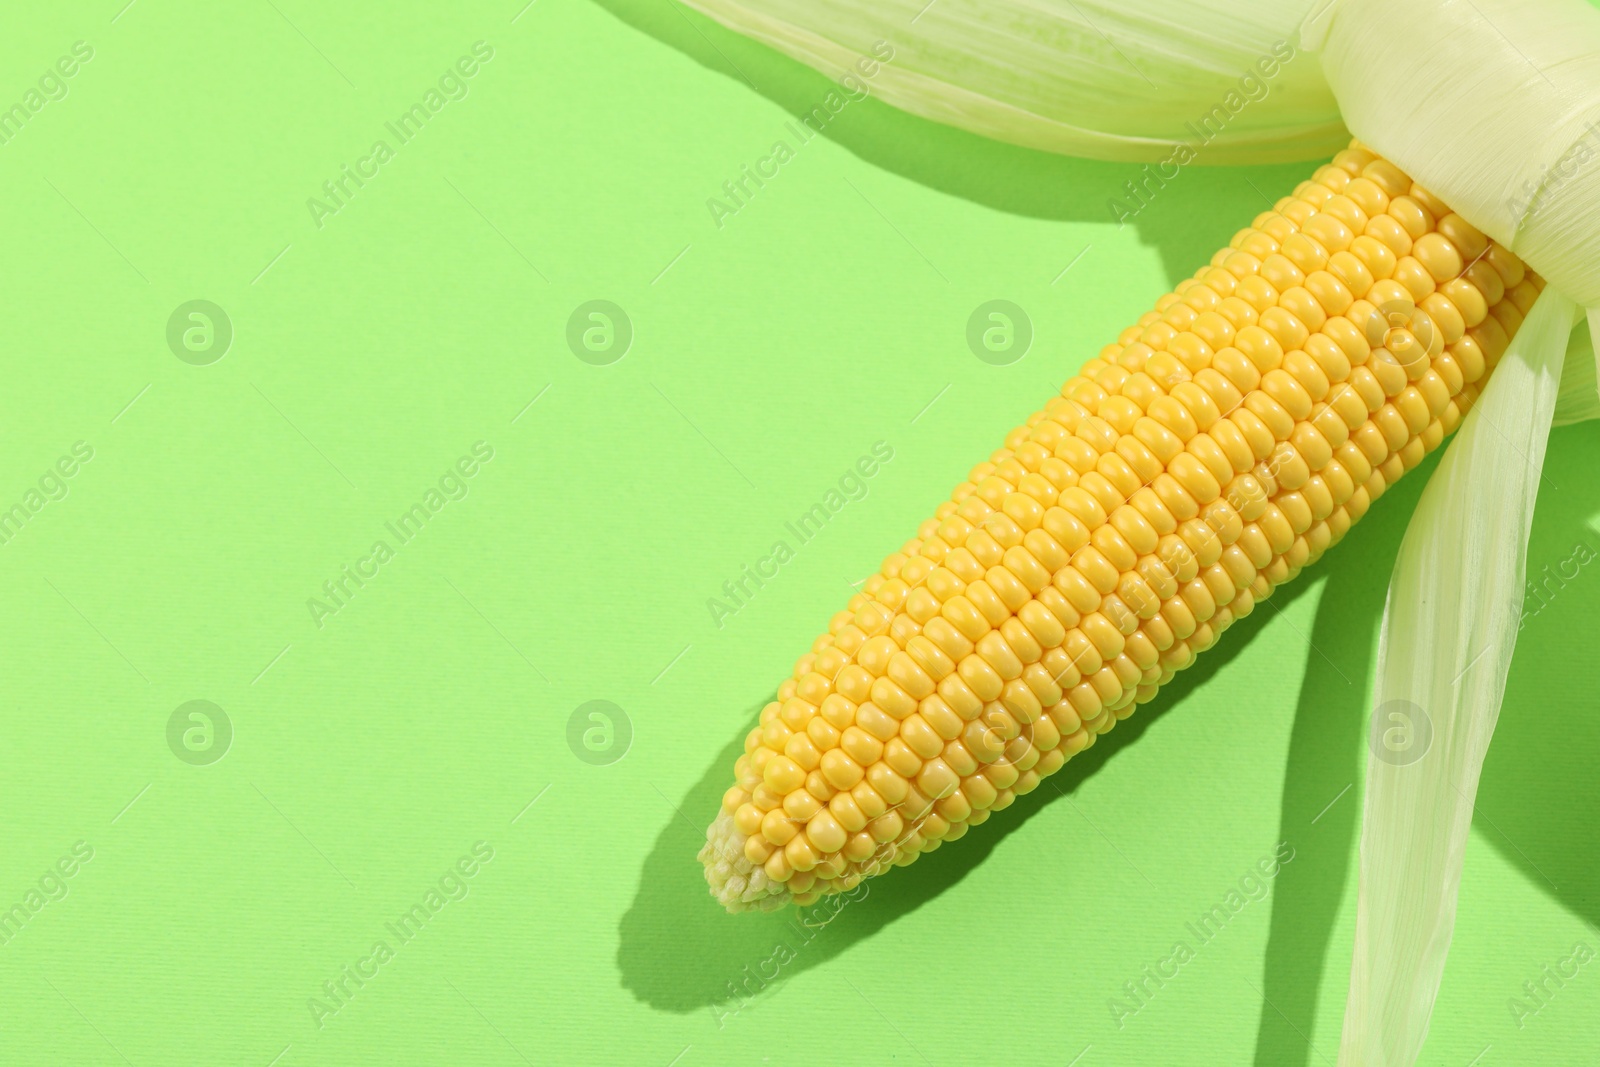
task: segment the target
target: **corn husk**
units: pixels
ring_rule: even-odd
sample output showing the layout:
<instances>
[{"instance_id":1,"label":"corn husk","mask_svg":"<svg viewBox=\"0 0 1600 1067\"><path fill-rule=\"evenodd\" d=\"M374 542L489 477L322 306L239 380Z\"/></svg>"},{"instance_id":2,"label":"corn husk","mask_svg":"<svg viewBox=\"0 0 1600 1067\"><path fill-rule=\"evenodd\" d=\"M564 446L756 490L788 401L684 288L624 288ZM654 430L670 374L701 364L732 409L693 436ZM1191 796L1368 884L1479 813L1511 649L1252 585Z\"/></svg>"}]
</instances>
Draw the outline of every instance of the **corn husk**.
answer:
<instances>
[{"instance_id":1,"label":"corn husk","mask_svg":"<svg viewBox=\"0 0 1600 1067\"><path fill-rule=\"evenodd\" d=\"M1481 766L1497 720L1521 616L1526 547L1575 304L1551 285L1541 296L1427 485L1405 536L1389 588L1377 659L1372 753L1367 770L1356 937L1340 1064L1413 1064L1423 1044L1452 934L1462 866Z\"/></svg>"},{"instance_id":2,"label":"corn husk","mask_svg":"<svg viewBox=\"0 0 1600 1067\"><path fill-rule=\"evenodd\" d=\"M1246 101L1205 147L1198 162L1220 164L1327 158L1349 139L1315 57L1295 55L1266 78L1255 64L1278 59L1314 6L1312 0L1192 0L1177 2L1092 0L871 0L687 0L690 6L839 80L853 75L884 101L914 114L1024 147L1109 160L1158 162L1197 138L1191 128L1236 92ZM883 53L879 41L891 48L894 57L863 80L857 63ZM1253 73L1265 88L1241 90L1240 78Z\"/></svg>"},{"instance_id":3,"label":"corn husk","mask_svg":"<svg viewBox=\"0 0 1600 1067\"><path fill-rule=\"evenodd\" d=\"M1600 384L1592 344L1592 332L1589 319L1584 316L1572 333L1564 362L1552 425L1559 427L1600 417Z\"/></svg>"}]
</instances>

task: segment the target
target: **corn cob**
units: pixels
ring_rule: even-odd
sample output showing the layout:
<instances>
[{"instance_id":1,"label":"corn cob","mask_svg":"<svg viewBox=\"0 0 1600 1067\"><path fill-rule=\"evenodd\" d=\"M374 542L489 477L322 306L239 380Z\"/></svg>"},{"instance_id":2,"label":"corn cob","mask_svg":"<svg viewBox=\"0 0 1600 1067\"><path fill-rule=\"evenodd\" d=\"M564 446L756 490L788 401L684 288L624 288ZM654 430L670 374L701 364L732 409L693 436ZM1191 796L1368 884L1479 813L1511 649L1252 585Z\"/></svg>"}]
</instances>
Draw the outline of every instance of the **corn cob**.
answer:
<instances>
[{"instance_id":1,"label":"corn cob","mask_svg":"<svg viewBox=\"0 0 1600 1067\"><path fill-rule=\"evenodd\" d=\"M731 911L810 903L962 837L1112 729L1255 605L1335 545L1378 497L1459 425L1544 282L1391 163L1354 141L1125 331L973 472L840 612L758 716L700 856L714 896Z\"/></svg>"}]
</instances>

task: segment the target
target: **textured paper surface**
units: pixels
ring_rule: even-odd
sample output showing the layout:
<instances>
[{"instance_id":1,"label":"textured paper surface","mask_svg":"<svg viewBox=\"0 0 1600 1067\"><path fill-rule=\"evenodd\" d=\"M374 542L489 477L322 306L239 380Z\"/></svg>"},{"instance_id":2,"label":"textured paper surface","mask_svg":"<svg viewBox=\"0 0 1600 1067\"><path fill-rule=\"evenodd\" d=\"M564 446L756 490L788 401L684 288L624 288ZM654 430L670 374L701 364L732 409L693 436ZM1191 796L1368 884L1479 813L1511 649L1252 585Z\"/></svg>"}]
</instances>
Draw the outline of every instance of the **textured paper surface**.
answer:
<instances>
[{"instance_id":1,"label":"textured paper surface","mask_svg":"<svg viewBox=\"0 0 1600 1067\"><path fill-rule=\"evenodd\" d=\"M1189 170L1120 231L1104 204L1139 168L1027 153L909 118L871 99L850 104L719 230L705 203L832 89L823 78L696 15L658 3L519 3L335 7L286 1L237 8L140 1L28 8L0 40L0 101L15 102L80 38L96 53L0 152L7 264L0 502L18 504L80 439L95 453L0 551L5 721L0 905L19 904L81 839L94 853L0 950L3 1060L23 1064L643 1064L835 1063L1322 1064L1336 1055L1354 921L1354 814L1361 802L1371 658L1388 575L1421 481L1403 480L1314 572L1240 624L1162 699L1041 790L963 841L899 872L817 931L717 913L693 857L737 730L857 582L1063 378L1305 173L1303 166ZM1524 991L1600 922L1592 649L1600 576L1573 554L1592 534L1600 435L1592 422L1553 433L1527 567L1555 588L1523 629L1469 839L1458 926L1424 1062L1581 1063L1600 1042L1600 973L1589 963L1539 1005ZM882 438L896 455L750 602L716 629L705 606ZM495 57L318 230L306 206L481 39ZM496 455L319 630L306 607L482 440ZM993 367L966 347L968 317L993 298L1025 308L1035 337L1024 359ZM197 298L215 302L234 326L229 352L205 367L179 360L166 340L172 312ZM603 298L627 311L632 347L609 367L579 361L565 338L573 310ZM234 729L227 755L207 767L181 761L168 745L168 720L193 699L222 707ZM614 702L632 727L624 758L599 766L569 748L568 721L590 700ZM319 1030L307 1003L384 938L395 953ZM408 943L386 933L466 857L475 872ZM1296 850L1256 901L1238 887L1283 841ZM1233 892L1248 901L1204 945L1186 929ZM1138 980L1152 993L1118 1028L1108 1004ZM1159 987L1146 977L1183 939L1195 955Z\"/></svg>"}]
</instances>

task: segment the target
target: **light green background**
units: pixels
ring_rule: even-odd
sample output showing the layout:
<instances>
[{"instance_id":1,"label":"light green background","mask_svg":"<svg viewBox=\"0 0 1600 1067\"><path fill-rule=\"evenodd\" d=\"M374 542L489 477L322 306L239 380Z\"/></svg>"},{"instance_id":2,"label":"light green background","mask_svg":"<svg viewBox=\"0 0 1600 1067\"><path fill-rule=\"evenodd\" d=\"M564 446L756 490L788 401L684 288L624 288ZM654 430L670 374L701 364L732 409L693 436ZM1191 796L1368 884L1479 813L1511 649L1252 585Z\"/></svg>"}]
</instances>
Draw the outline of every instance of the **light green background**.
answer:
<instances>
[{"instance_id":1,"label":"light green background","mask_svg":"<svg viewBox=\"0 0 1600 1067\"><path fill-rule=\"evenodd\" d=\"M693 857L730 769L733 740L849 590L1053 387L1312 166L1185 171L1133 227L1109 225L1104 202L1133 170L1018 151L855 102L719 230L705 202L829 92L825 79L664 0L552 0L340 7L290 0L227 4L38 5L0 37L0 102L16 101L79 39L95 54L0 153L0 230L5 236L0 508L10 508L79 440L94 455L0 552L5 712L0 908L21 902L80 840L94 855L0 950L0 1060L22 1064L1111 1064L1330 1063L1336 1054L1352 931L1369 660L1389 567L1428 466L1392 493L1328 560L1241 624L1165 694L1051 782L963 841L887 878L804 943L779 917L721 915ZM1469 847L1455 942L1424 1063L1577 1063L1600 1042L1600 963L1590 963L1519 1029L1509 999L1581 941L1599 949L1593 643L1600 577L1587 568L1523 632ZM1556 431L1529 559L1533 571L1592 544L1600 427ZM879 439L895 459L737 615L716 628L705 605ZM1117 1027L1107 1003L1282 840L1296 859L1136 1015ZM320 230L305 205L480 39L494 58ZM1036 338L1020 363L992 368L965 348L967 315L996 297L1025 307ZM636 336L620 363L591 367L566 348L567 316L593 298L625 307ZM215 701L233 724L231 750L209 767L181 762L167 744L168 717L189 700ZM167 348L167 318L195 298L224 307L235 338L219 363L192 367ZM624 708L633 736L621 761L592 766L568 748L568 717L592 699ZM494 456L408 545L385 530L481 440ZM386 931L480 841L494 853L408 944ZM320 628L306 602L382 538L395 556ZM307 1002L381 940L394 955L320 1027ZM782 941L796 957L747 1004L727 991Z\"/></svg>"}]
</instances>

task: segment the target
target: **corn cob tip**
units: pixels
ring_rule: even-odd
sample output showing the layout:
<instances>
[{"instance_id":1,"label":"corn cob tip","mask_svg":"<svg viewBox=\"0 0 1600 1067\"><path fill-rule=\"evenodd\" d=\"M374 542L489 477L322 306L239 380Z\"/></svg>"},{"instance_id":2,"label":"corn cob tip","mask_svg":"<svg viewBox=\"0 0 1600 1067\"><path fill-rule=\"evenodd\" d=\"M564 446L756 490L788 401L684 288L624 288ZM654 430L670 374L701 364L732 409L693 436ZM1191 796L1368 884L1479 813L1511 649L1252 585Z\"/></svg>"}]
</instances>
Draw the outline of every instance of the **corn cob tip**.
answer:
<instances>
[{"instance_id":1,"label":"corn cob tip","mask_svg":"<svg viewBox=\"0 0 1600 1067\"><path fill-rule=\"evenodd\" d=\"M752 910L771 911L790 903L793 896L783 883L773 881L762 868L752 863L744 854L746 836L738 830L732 817L724 811L720 811L706 833L707 842L699 854L712 895L730 914Z\"/></svg>"}]
</instances>

